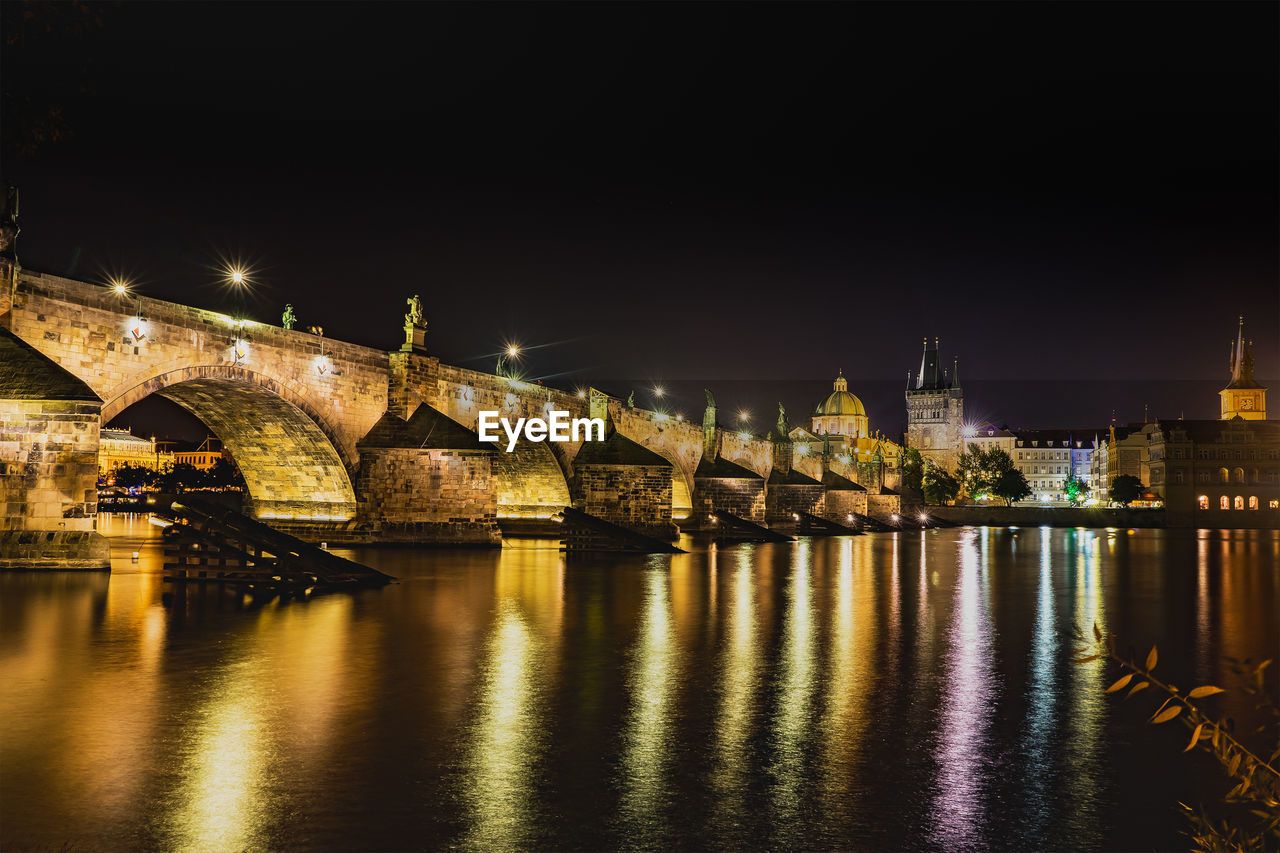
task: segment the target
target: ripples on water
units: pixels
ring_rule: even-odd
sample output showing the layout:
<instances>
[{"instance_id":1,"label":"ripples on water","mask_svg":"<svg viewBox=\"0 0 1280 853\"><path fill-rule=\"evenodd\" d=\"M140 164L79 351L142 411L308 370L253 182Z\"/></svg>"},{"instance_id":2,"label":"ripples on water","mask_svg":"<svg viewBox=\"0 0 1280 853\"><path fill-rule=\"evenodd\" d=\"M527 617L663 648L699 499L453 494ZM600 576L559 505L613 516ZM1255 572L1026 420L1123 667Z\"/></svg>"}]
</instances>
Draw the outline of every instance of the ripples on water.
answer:
<instances>
[{"instance_id":1,"label":"ripples on water","mask_svg":"<svg viewBox=\"0 0 1280 853\"><path fill-rule=\"evenodd\" d=\"M554 548L518 547L499 552L378 550L345 552L402 578L387 589L256 608L219 595L190 593L165 607L156 532L141 518L112 520L116 562L113 575L0 575L0 847L227 851L288 849L775 848L937 849L1162 848L1185 846L1174 804L1220 794L1211 758L1181 754L1182 729L1143 727L1144 713L1100 692L1110 674L1103 663L1071 664L1071 626L1098 624L1137 646L1159 641L1162 671L1176 683L1229 682L1223 657L1272 656L1280 642L1280 541L1274 532L961 529L742 546L672 557L565 560Z\"/></svg>"}]
</instances>

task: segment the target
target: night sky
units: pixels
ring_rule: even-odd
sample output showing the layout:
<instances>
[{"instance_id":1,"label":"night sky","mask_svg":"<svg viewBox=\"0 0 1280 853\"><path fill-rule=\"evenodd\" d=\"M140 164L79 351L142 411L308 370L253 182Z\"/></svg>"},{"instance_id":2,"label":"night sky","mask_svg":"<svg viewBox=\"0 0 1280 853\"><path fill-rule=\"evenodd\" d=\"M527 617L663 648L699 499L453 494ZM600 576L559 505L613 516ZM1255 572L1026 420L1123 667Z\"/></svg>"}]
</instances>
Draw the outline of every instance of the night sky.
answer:
<instances>
[{"instance_id":1,"label":"night sky","mask_svg":"<svg viewBox=\"0 0 1280 853\"><path fill-rule=\"evenodd\" d=\"M285 301L329 336L385 347L398 346L405 296L422 294L431 351L448 362L488 368L505 340L528 346L526 370L564 388L595 380L624 395L634 380L673 382L694 412L704 383L761 413L781 396L802 409L841 367L887 433L902 429L901 381L919 364L921 336L942 337L945 362L960 356L962 377L990 390L974 406L1004 422L1055 427L1102 423L1116 405L1135 418L1150 401L1166 416L1213 416L1238 313L1256 340L1259 378L1280 377L1276 3L731 5L87 4L4 4L4 179L22 187L20 258L27 267L94 281L122 273L147 295L228 310L218 259L241 259L255 271L254 317L277 322ZM1089 380L1129 381L1114 397L1088 396Z\"/></svg>"}]
</instances>

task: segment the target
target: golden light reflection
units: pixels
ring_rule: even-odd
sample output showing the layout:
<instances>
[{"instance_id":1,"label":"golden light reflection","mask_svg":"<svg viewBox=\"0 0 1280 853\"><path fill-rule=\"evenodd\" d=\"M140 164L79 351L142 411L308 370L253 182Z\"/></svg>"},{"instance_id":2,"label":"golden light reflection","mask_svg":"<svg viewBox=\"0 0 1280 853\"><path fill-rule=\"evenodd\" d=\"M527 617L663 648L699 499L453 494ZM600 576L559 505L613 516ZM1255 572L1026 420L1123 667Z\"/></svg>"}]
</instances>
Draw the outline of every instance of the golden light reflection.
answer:
<instances>
[{"instance_id":1,"label":"golden light reflection","mask_svg":"<svg viewBox=\"0 0 1280 853\"><path fill-rule=\"evenodd\" d=\"M717 793L715 804L722 833L742 823L751 770L748 746L752 726L757 714L756 706L760 661L756 621L754 557L755 549L746 546L736 551L737 564L732 577L732 596L724 648L719 669L722 675L719 704L716 720L713 783Z\"/></svg>"},{"instance_id":2,"label":"golden light reflection","mask_svg":"<svg viewBox=\"0 0 1280 853\"><path fill-rule=\"evenodd\" d=\"M773 724L773 737L775 753L773 806L782 846L791 847L800 842L802 837L788 838L789 834L801 831L802 790L809 773L808 750L812 733L811 707L815 688L815 621L812 603L812 586L813 557L809 540L803 539L793 547L791 569L787 589L788 607L784 616L778 705Z\"/></svg>"},{"instance_id":3,"label":"golden light reflection","mask_svg":"<svg viewBox=\"0 0 1280 853\"><path fill-rule=\"evenodd\" d=\"M249 655L225 667L210 687L209 698L190 723L191 739L182 758L181 785L169 818L167 848L206 851L214 853L263 849L275 808L270 790L272 745L266 724L273 711L269 695L255 676L255 659Z\"/></svg>"},{"instance_id":4,"label":"golden light reflection","mask_svg":"<svg viewBox=\"0 0 1280 853\"><path fill-rule=\"evenodd\" d=\"M1104 678L1106 674L1104 659L1099 659L1083 664L1071 663L1066 689L1068 700L1067 718L1069 751L1066 757L1066 795L1071 803L1076 826L1092 826L1104 792L1099 785L1104 757L1102 726L1107 709ZM1109 630L1104 609L1098 552L1089 547L1073 548L1064 558L1064 564L1071 566L1074 576L1074 623L1089 635L1095 623L1104 634ZM1082 846L1092 846L1088 839L1082 839Z\"/></svg>"},{"instance_id":5,"label":"golden light reflection","mask_svg":"<svg viewBox=\"0 0 1280 853\"><path fill-rule=\"evenodd\" d=\"M664 831L664 809L670 794L667 778L672 746L671 716L677 658L672 625L670 573L657 566L650 566L645 579L645 594L639 634L632 656L629 684L630 702L623 733L621 796L620 811L633 837L630 841L641 846L652 844Z\"/></svg>"},{"instance_id":6,"label":"golden light reflection","mask_svg":"<svg viewBox=\"0 0 1280 853\"><path fill-rule=\"evenodd\" d=\"M850 537L841 543L838 559L835 602L831 615L831 641L828 647L829 694L821 729L824 745L823 791L828 812L848 806L844 801L855 785L858 765L864 750L870 719L868 704L874 692L875 658L879 638L875 605L875 584L872 572L869 537Z\"/></svg>"},{"instance_id":7,"label":"golden light reflection","mask_svg":"<svg viewBox=\"0 0 1280 853\"><path fill-rule=\"evenodd\" d=\"M491 850L519 849L526 841L524 834L532 819L532 772L540 747L535 701L539 654L535 640L514 599L502 600L485 658L476 727L477 736L471 750L469 781L466 793L470 809L469 846Z\"/></svg>"}]
</instances>

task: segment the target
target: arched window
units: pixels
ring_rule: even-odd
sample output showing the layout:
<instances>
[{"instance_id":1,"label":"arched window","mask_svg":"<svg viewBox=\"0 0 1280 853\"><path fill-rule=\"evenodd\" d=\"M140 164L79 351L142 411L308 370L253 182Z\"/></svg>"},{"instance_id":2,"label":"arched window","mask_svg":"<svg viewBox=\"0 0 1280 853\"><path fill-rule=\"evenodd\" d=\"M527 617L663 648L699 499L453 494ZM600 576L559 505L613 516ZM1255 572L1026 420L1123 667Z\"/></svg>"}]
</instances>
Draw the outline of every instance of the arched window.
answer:
<instances>
[{"instance_id":1,"label":"arched window","mask_svg":"<svg viewBox=\"0 0 1280 853\"><path fill-rule=\"evenodd\" d=\"M1234 499L1234 509L1239 510L1244 510L1244 500L1243 496L1237 495Z\"/></svg>"},{"instance_id":2,"label":"arched window","mask_svg":"<svg viewBox=\"0 0 1280 853\"><path fill-rule=\"evenodd\" d=\"M1200 495L1198 498L1198 503L1199 509L1203 510L1207 510L1209 507L1209 500L1207 495Z\"/></svg>"},{"instance_id":3,"label":"arched window","mask_svg":"<svg viewBox=\"0 0 1280 853\"><path fill-rule=\"evenodd\" d=\"M1259 509L1259 502L1257 496L1250 496L1248 499L1248 508L1251 510L1255 510Z\"/></svg>"},{"instance_id":4,"label":"arched window","mask_svg":"<svg viewBox=\"0 0 1280 853\"><path fill-rule=\"evenodd\" d=\"M1219 481L1222 483L1229 483L1229 472L1227 468L1224 467L1219 469Z\"/></svg>"},{"instance_id":5,"label":"arched window","mask_svg":"<svg viewBox=\"0 0 1280 853\"><path fill-rule=\"evenodd\" d=\"M1250 478L1249 482L1256 484L1260 482L1259 471L1257 468L1253 468L1250 474Z\"/></svg>"},{"instance_id":6,"label":"arched window","mask_svg":"<svg viewBox=\"0 0 1280 853\"><path fill-rule=\"evenodd\" d=\"M1219 502L1220 509L1225 510L1230 509L1230 504L1228 496L1222 495Z\"/></svg>"},{"instance_id":7,"label":"arched window","mask_svg":"<svg viewBox=\"0 0 1280 853\"><path fill-rule=\"evenodd\" d=\"M1243 468L1237 467L1232 471L1232 482L1239 484L1243 484L1245 481L1245 476Z\"/></svg>"},{"instance_id":8,"label":"arched window","mask_svg":"<svg viewBox=\"0 0 1280 853\"><path fill-rule=\"evenodd\" d=\"M1184 474L1182 470L1178 470L1174 472L1174 482L1177 484L1182 484L1184 481Z\"/></svg>"}]
</instances>

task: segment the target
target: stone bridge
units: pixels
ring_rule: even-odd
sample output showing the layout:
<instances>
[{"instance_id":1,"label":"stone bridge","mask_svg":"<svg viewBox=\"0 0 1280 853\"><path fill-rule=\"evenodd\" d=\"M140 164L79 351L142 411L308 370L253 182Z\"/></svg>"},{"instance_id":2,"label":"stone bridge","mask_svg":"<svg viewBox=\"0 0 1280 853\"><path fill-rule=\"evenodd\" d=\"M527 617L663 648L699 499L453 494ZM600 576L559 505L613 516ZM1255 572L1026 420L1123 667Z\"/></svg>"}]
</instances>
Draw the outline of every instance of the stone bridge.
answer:
<instances>
[{"instance_id":1,"label":"stone bridge","mask_svg":"<svg viewBox=\"0 0 1280 853\"><path fill-rule=\"evenodd\" d=\"M789 517L791 506L823 512L827 466L812 457L793 467L785 434L773 441L721 429L711 408L701 425L634 408L594 390L585 396L442 363L425 350L425 323L406 327L407 344L398 351L379 350L132 294L117 294L112 288L29 271L0 259L7 288L0 298L0 321L14 336L78 379L102 402L90 432L151 393L174 400L204 422L234 457L246 481L248 513L329 540L497 543L500 525L538 522L571 504L642 530L669 534L673 520L683 527L704 527L717 507L764 521L770 514ZM607 420L610 435L605 443L521 443L509 454L476 440L479 411L496 410L508 418L540 416L552 408ZM58 470L58 437L42 434L18 413L6 416L5 433L26 438L5 448L3 461L29 463L33 453L49 464L65 519L74 504L93 515L92 484L68 482L65 464ZM10 470L4 498L29 529L39 529L38 515L52 513L48 499L37 512L29 498L36 486L18 484ZM857 491L857 471L841 482Z\"/></svg>"}]
</instances>

